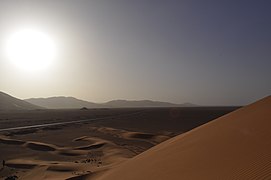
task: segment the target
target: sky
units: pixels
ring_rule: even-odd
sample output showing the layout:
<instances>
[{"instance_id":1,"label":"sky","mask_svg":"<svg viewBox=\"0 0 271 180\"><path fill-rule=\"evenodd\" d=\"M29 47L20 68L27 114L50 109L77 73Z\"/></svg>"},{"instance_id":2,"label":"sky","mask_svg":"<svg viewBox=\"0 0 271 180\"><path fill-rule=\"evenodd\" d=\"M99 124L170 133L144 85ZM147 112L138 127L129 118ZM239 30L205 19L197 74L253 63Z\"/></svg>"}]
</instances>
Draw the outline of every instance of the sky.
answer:
<instances>
[{"instance_id":1,"label":"sky","mask_svg":"<svg viewBox=\"0 0 271 180\"><path fill-rule=\"evenodd\" d=\"M220 1L214 0L82 0L49 0L45 1L37 0L0 0L0 90L19 98L45 97L56 96L70 96L94 102L104 102L115 99L139 100L146 99L181 103L188 102L201 105L244 105L269 95L271 91L271 5L271 1L231 0ZM12 64L5 54L5 44L9 35L24 27L34 27L48 34L54 41L57 47L57 56L49 67L41 71L28 72L20 69Z\"/></svg>"}]
</instances>

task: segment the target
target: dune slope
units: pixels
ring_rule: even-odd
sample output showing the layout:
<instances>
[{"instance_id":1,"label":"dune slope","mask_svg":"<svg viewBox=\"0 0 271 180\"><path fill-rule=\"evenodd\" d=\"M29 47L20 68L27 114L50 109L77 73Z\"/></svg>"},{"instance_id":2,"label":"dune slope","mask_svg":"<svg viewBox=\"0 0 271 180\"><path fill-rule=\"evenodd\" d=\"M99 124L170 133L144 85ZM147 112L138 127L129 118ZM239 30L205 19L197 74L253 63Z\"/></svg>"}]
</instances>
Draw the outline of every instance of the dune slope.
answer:
<instances>
[{"instance_id":1,"label":"dune slope","mask_svg":"<svg viewBox=\"0 0 271 180\"><path fill-rule=\"evenodd\" d=\"M261 100L215 120L189 132L171 139L145 152L109 171L97 179L102 180L110 180L114 179L123 180L165 180L163 179L178 180L182 179L187 180L209 179L207 180L218 179L232 179L271 179L271 133L270 129L271 121L271 95Z\"/></svg>"}]
</instances>

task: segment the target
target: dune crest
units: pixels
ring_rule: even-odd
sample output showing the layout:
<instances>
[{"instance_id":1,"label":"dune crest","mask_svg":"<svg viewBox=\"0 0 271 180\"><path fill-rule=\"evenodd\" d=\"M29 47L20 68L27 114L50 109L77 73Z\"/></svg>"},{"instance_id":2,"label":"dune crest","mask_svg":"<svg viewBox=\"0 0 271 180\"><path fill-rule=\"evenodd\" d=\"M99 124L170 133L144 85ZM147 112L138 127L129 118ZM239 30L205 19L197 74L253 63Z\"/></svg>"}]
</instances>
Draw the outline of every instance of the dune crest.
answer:
<instances>
[{"instance_id":1,"label":"dune crest","mask_svg":"<svg viewBox=\"0 0 271 180\"><path fill-rule=\"evenodd\" d=\"M102 180L109 180L113 179L124 180L162 180L166 179L175 180L184 179L189 180L206 179L210 180L215 179L271 179L271 133L270 129L271 113L271 96L221 117L213 121L184 134L171 139L154 147L109 171L97 179Z\"/></svg>"}]
</instances>

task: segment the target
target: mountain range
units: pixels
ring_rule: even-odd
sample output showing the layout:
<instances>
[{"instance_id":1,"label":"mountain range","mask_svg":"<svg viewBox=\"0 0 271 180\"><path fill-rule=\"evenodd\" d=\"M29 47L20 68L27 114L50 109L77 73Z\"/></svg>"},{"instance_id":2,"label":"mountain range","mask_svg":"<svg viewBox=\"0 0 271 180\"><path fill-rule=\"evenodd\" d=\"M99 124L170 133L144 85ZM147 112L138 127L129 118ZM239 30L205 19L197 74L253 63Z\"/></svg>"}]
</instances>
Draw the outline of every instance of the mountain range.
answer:
<instances>
[{"instance_id":1,"label":"mountain range","mask_svg":"<svg viewBox=\"0 0 271 180\"><path fill-rule=\"evenodd\" d=\"M82 100L74 98L75 97L65 97L62 96L58 97L40 98L36 98L26 99L24 100L32 104L50 109L70 109L86 107L87 108L126 108L147 107L185 107L196 106L194 105L189 103L179 104L175 104L167 102L154 101L146 100L133 101L123 100L115 100L104 103L95 103Z\"/></svg>"},{"instance_id":2,"label":"mountain range","mask_svg":"<svg viewBox=\"0 0 271 180\"><path fill-rule=\"evenodd\" d=\"M95 103L78 99L73 97L64 97L64 96L44 98L33 98L22 100L14 97L0 91L0 110L22 110L45 109L43 108L52 109L76 109L85 107L86 108L126 108L149 107L191 107L196 105L188 103L180 104L175 104L167 102L154 101L148 100L131 101L125 100L115 100L104 103Z\"/></svg>"}]
</instances>

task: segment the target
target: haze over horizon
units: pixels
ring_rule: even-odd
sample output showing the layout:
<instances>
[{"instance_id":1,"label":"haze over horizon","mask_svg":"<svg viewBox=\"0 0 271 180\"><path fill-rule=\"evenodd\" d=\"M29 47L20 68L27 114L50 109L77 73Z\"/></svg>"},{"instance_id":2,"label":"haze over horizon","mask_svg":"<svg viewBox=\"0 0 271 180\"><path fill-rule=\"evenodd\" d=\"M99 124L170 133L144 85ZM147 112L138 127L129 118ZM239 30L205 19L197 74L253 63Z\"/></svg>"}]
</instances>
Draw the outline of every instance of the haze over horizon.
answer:
<instances>
[{"instance_id":1,"label":"haze over horizon","mask_svg":"<svg viewBox=\"0 0 271 180\"><path fill-rule=\"evenodd\" d=\"M126 1L122 0L90 1L54 0L43 1L25 0L20 1L10 0L2 0L0 6L0 90L21 99L58 96L70 96L93 102L104 102L116 99L137 100L145 99L178 103L188 102L200 105L245 105L264 97L270 95L271 85L271 60L271 13L270 8L271 2L263 1L206 1L148 0ZM23 27L37 28L49 35L57 45L57 56L47 69L33 72L21 70L13 65L5 55L5 44L11 33Z\"/></svg>"}]
</instances>

